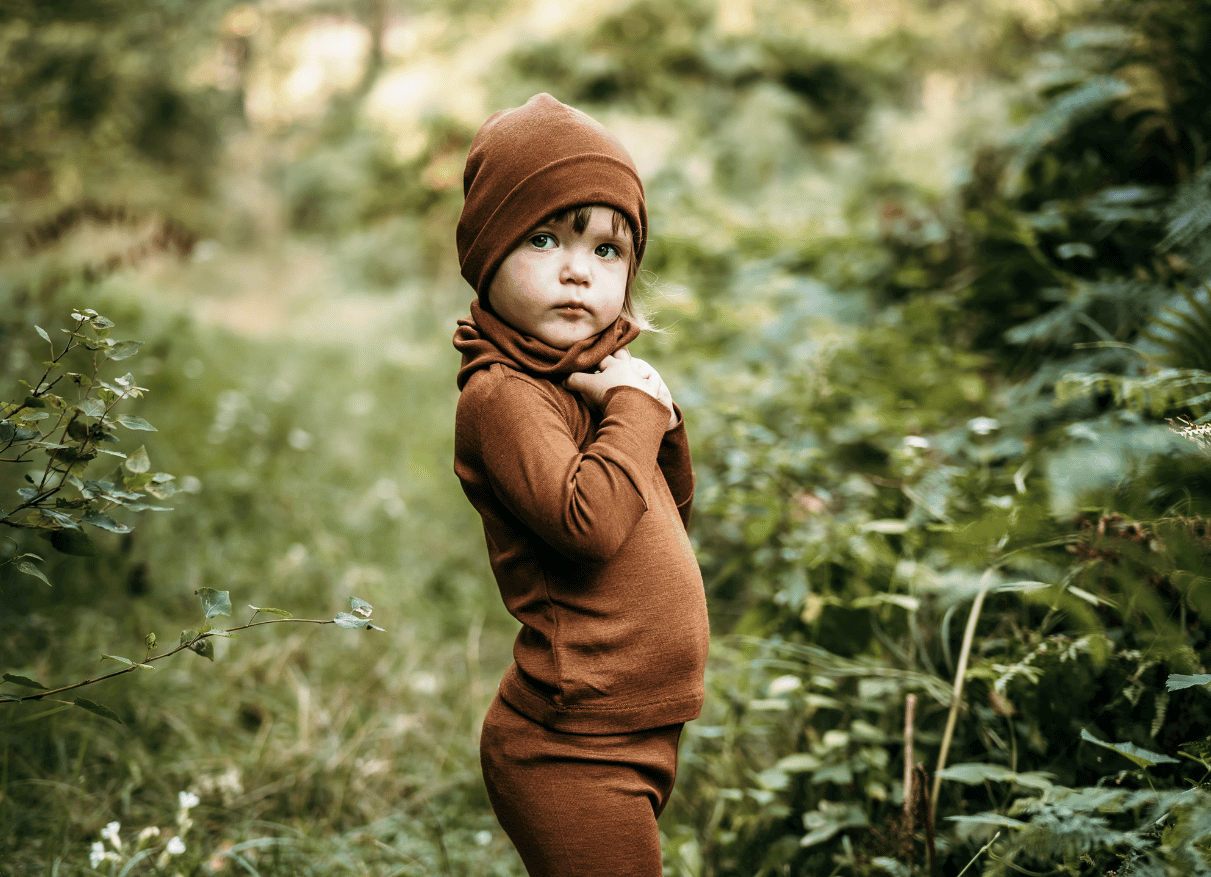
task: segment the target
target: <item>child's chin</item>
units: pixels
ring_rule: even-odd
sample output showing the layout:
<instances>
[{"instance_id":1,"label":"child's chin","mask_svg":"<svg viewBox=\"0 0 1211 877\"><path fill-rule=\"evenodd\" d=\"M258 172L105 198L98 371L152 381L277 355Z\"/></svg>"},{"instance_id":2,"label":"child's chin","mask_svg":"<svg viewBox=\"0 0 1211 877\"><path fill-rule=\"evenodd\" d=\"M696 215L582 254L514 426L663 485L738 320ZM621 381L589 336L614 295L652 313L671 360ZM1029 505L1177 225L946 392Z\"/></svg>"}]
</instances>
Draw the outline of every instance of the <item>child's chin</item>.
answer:
<instances>
[{"instance_id":1,"label":"child's chin","mask_svg":"<svg viewBox=\"0 0 1211 877\"><path fill-rule=\"evenodd\" d=\"M596 333L587 329L582 330L546 333L546 337L542 339L551 346L562 350L566 350L578 343L591 337Z\"/></svg>"}]
</instances>

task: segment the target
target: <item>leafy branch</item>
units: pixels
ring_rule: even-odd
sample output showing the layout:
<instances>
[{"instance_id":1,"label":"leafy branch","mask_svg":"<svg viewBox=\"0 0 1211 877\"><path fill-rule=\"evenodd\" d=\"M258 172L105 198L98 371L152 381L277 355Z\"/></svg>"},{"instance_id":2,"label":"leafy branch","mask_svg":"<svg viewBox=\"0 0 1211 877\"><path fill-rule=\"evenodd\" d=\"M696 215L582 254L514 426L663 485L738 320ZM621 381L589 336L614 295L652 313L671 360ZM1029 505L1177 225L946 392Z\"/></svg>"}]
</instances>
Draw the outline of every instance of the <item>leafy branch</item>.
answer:
<instances>
[{"instance_id":1,"label":"leafy branch","mask_svg":"<svg viewBox=\"0 0 1211 877\"><path fill-rule=\"evenodd\" d=\"M90 308L71 312L72 328L62 330L68 339L58 350L48 331L37 325L33 328L50 349L42 375L35 383L20 382L27 392L21 402L0 402L0 463L30 464L39 450L48 457L41 471L23 475L26 485L17 489L18 503L7 510L0 508L0 523L10 528L42 531L59 552L78 555L92 554L92 547L82 524L122 535L132 529L109 514L117 506L131 511L170 510L147 500L167 500L177 492L172 474L151 471L151 463L144 446L129 454L102 446L118 442L115 427L138 431L157 431L143 417L114 413L118 404L145 394L131 373L106 379L102 374L107 363L122 361L136 354L143 342L109 338L114 323ZM5 563L13 563L20 572L51 584L35 563L43 561L39 555L15 549ZM120 460L113 473L97 478L85 478L86 468L101 455ZM69 370L69 364L84 359L78 370ZM64 394L59 386L75 387Z\"/></svg>"},{"instance_id":2,"label":"leafy branch","mask_svg":"<svg viewBox=\"0 0 1211 877\"><path fill-rule=\"evenodd\" d=\"M155 632L148 633L144 641L147 652L140 662L119 655L103 654L99 660L112 660L127 666L122 669L52 689L38 681L25 676L9 673L0 674L0 679L23 688L34 689L36 693L19 696L0 693L0 704L46 701L77 706L121 724L121 720L112 709L79 696L70 701L59 699L58 695L139 670L155 670L153 663L187 650L214 661L213 637L235 637L241 631L270 624L293 623L326 625L333 624L346 629L384 630L369 621L374 607L357 597L350 597L351 612L341 612L331 619L311 619L295 618L287 610L249 605L253 613L246 624L220 630L211 627L210 619L222 615L231 616L230 592L201 587L197 592L207 620L200 628L181 631L178 646L153 657L152 652L156 647L157 639ZM257 621L257 616L263 613L276 617Z\"/></svg>"}]
</instances>

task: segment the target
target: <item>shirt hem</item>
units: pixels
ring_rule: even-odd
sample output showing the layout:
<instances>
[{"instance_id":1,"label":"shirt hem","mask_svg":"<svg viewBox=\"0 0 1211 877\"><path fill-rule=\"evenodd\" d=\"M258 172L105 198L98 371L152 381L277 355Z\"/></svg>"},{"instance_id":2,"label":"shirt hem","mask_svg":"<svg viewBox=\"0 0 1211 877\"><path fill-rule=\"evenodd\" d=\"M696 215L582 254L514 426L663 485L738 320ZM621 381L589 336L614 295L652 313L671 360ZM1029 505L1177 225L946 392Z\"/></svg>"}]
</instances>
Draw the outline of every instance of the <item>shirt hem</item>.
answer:
<instances>
[{"instance_id":1,"label":"shirt hem","mask_svg":"<svg viewBox=\"0 0 1211 877\"><path fill-rule=\"evenodd\" d=\"M570 733L589 734L631 733L690 721L699 717L704 700L704 691L700 690L686 696L624 706L588 705L562 708L528 686L520 677L517 667L512 665L499 686L499 694L511 706L530 719L553 730Z\"/></svg>"}]
</instances>

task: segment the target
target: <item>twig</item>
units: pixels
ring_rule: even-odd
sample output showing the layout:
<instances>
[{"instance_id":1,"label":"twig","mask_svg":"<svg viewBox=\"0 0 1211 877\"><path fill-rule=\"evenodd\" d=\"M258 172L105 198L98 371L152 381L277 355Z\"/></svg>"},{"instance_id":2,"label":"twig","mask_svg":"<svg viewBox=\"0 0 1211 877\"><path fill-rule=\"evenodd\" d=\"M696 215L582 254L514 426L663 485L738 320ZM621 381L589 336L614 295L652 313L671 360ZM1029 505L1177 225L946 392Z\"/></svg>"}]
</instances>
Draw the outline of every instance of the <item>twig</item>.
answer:
<instances>
[{"instance_id":1,"label":"twig","mask_svg":"<svg viewBox=\"0 0 1211 877\"><path fill-rule=\"evenodd\" d=\"M929 827L931 831L936 821L936 811L941 782L941 775L946 765L950 745L954 732L960 706L966 668L978 620L987 591L988 584L995 567L990 567L981 578L979 589L970 611L956 671L952 698L931 791L929 806Z\"/></svg>"},{"instance_id":2,"label":"twig","mask_svg":"<svg viewBox=\"0 0 1211 877\"><path fill-rule=\"evenodd\" d=\"M200 634L165 653L147 658L143 661L113 672L94 678L87 679L73 684L17 698L0 700L0 703L17 703L29 701L36 701L71 690L103 681L131 672L187 649L193 650L195 645L204 640L214 636L222 636L265 624L288 623L335 624L335 619L324 620L292 618L277 618L264 621L250 623L221 631L208 631Z\"/></svg>"},{"instance_id":3,"label":"twig","mask_svg":"<svg viewBox=\"0 0 1211 877\"><path fill-rule=\"evenodd\" d=\"M911 839L915 826L916 788L914 784L914 732L917 697L911 693L906 696L904 732L903 813L903 822L906 835Z\"/></svg>"},{"instance_id":4,"label":"twig","mask_svg":"<svg viewBox=\"0 0 1211 877\"><path fill-rule=\"evenodd\" d=\"M999 829L994 835L975 855L959 873L956 877L962 877L981 855L986 852L999 837L1001 833Z\"/></svg>"}]
</instances>

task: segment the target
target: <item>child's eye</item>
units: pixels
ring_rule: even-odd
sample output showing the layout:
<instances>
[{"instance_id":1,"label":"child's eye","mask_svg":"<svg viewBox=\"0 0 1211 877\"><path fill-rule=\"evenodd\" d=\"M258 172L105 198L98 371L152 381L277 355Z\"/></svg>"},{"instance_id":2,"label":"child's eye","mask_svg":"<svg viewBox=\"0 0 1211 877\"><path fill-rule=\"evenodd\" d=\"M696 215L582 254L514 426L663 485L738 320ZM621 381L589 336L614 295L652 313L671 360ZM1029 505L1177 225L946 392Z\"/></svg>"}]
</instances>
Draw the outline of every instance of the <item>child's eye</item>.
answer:
<instances>
[{"instance_id":1,"label":"child's eye","mask_svg":"<svg viewBox=\"0 0 1211 877\"><path fill-rule=\"evenodd\" d=\"M552 235L545 233L539 233L532 236L529 241L533 247L540 249L548 249L555 246L555 240Z\"/></svg>"},{"instance_id":2,"label":"child's eye","mask_svg":"<svg viewBox=\"0 0 1211 877\"><path fill-rule=\"evenodd\" d=\"M598 256L604 258L619 258L622 254L621 250L616 244L602 244L597 246L595 251Z\"/></svg>"}]
</instances>

